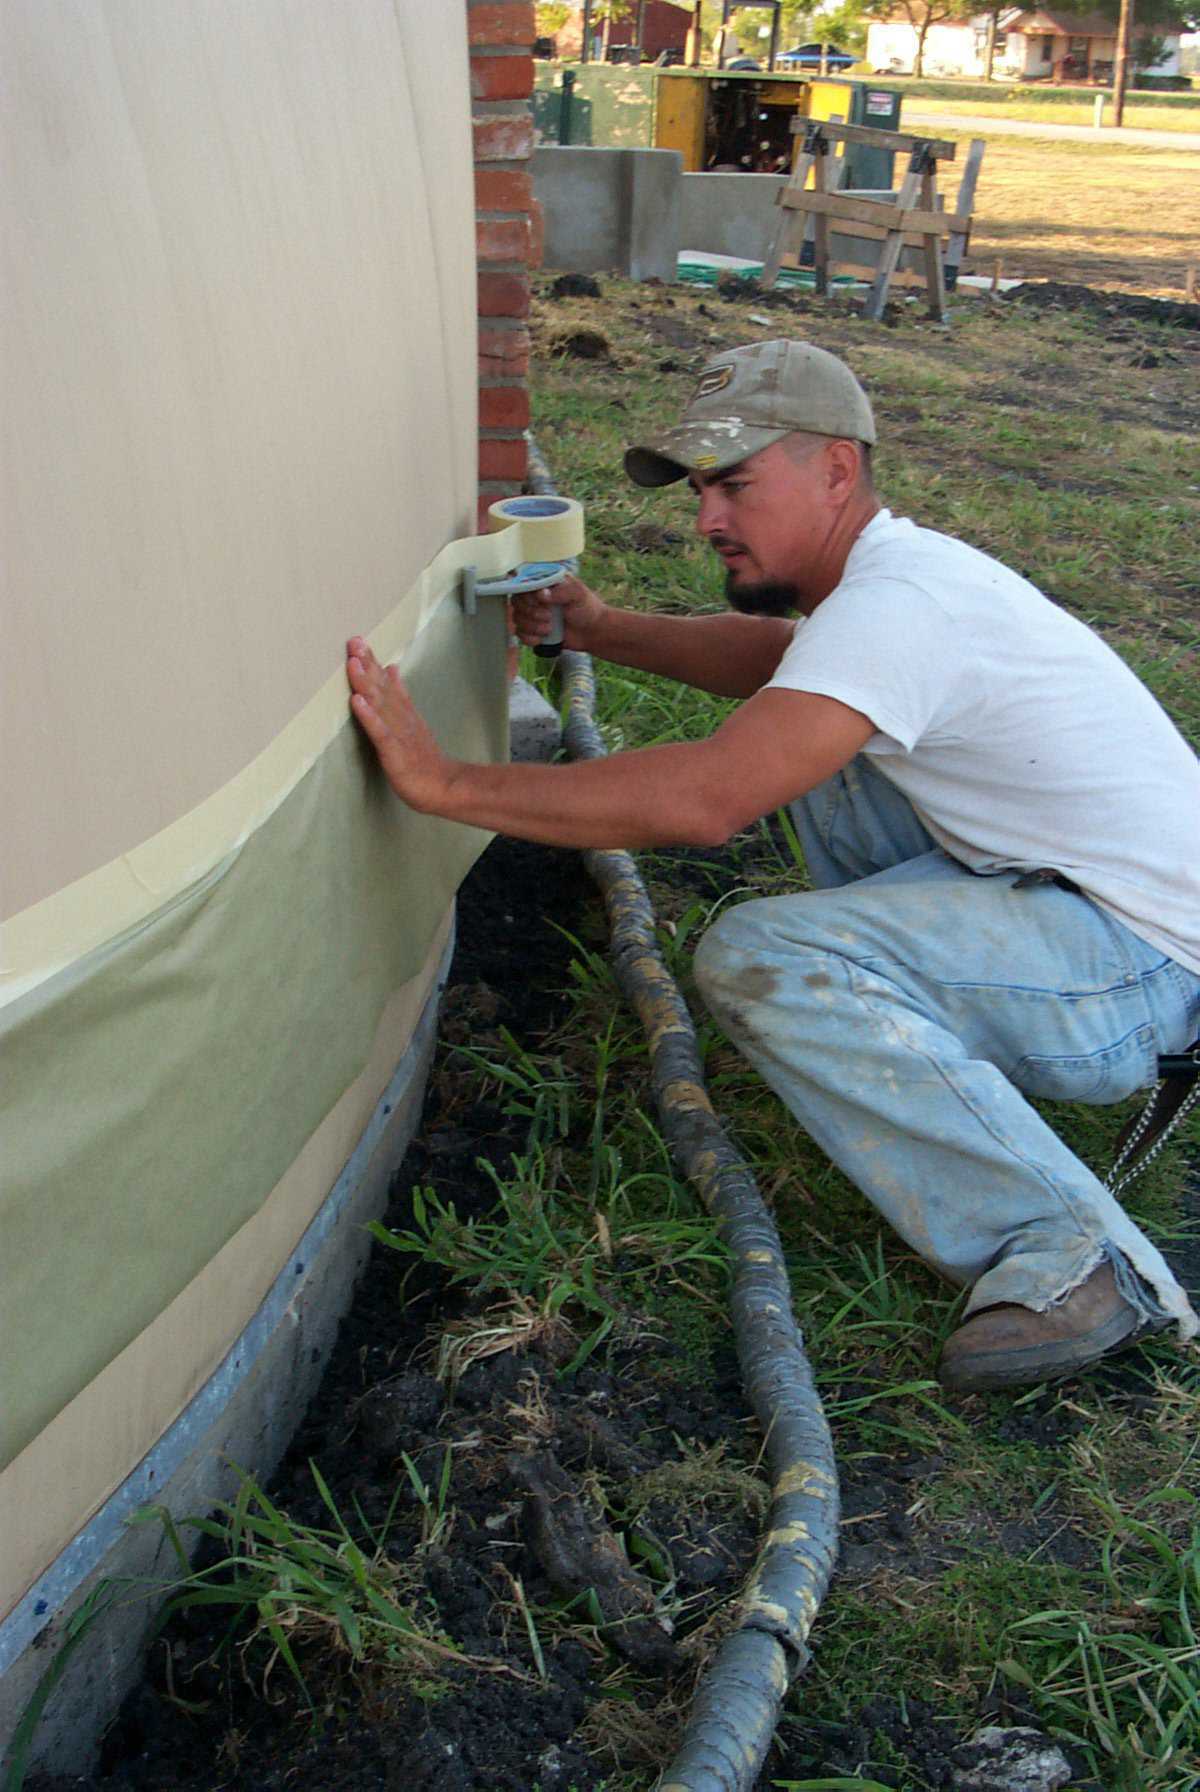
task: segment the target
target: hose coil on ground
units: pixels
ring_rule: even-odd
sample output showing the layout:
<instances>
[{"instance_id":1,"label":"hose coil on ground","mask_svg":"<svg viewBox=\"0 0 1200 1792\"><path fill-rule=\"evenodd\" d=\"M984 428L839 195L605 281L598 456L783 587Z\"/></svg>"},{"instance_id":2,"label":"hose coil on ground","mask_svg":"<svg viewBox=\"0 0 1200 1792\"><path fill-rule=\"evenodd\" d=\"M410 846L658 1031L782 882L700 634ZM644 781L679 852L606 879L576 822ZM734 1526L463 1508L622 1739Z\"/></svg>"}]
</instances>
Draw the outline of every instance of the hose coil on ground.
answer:
<instances>
[{"instance_id":1,"label":"hose coil on ground","mask_svg":"<svg viewBox=\"0 0 1200 1792\"><path fill-rule=\"evenodd\" d=\"M672 1157L716 1219L733 1265L732 1321L744 1386L763 1433L772 1482L771 1519L759 1560L741 1596L737 1626L719 1650L699 1686L679 1753L658 1780L658 1792L750 1792L762 1770L791 1678L808 1662L808 1635L834 1569L839 1523L838 1483L832 1441L791 1305L790 1289L779 1235L749 1168L726 1137L705 1090L699 1045L685 1002L658 949L652 905L632 856L624 851L588 850L583 858L606 903L615 977L646 1031L657 1110ZM564 742L572 758L601 758L607 753L594 719L595 680L589 656L567 650L558 663L564 694ZM531 445L532 490L545 494L555 490L544 461Z\"/></svg>"}]
</instances>

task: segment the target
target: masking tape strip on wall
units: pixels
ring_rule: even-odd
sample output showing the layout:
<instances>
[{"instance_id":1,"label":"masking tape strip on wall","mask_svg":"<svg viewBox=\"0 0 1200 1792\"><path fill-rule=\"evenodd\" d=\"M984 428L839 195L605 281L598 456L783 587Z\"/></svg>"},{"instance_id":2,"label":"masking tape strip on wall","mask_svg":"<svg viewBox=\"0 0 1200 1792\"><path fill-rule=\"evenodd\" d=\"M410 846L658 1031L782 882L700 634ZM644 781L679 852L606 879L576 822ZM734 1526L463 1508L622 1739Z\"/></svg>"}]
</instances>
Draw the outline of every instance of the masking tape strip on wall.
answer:
<instances>
[{"instance_id":1,"label":"masking tape strip on wall","mask_svg":"<svg viewBox=\"0 0 1200 1792\"><path fill-rule=\"evenodd\" d=\"M418 970L448 902L488 836L410 811L391 794L348 716L340 671L244 775L159 838L83 884L113 900L116 912L38 904L43 926L22 933L24 980L0 1013L5 1159L0 1215L7 1246L0 1261L0 1307L23 1348L10 1359L0 1421L0 1466L11 1458L177 1294L259 1206L364 1063L387 997ZM537 552L509 533L451 544L371 639L379 657L400 661L416 702L447 751L476 760L503 759L507 749L504 604L487 598L469 619L457 600L458 571L469 563L491 578ZM54 963L71 946L74 961Z\"/></svg>"}]
</instances>

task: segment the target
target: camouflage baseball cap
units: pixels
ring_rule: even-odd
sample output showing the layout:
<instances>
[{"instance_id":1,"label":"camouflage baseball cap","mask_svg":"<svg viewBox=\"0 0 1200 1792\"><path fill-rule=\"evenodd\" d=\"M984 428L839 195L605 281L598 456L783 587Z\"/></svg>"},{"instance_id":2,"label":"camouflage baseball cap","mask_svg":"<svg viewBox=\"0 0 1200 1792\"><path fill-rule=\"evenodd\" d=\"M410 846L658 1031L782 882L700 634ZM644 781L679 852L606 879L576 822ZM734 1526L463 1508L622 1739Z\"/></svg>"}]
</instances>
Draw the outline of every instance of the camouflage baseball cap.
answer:
<instances>
[{"instance_id":1,"label":"camouflage baseball cap","mask_svg":"<svg viewBox=\"0 0 1200 1792\"><path fill-rule=\"evenodd\" d=\"M726 470L797 430L874 444L876 432L869 400L850 369L837 357L813 345L791 340L777 339L728 350L706 364L680 424L647 443L629 448L624 462L627 473L639 485L653 487L675 482L692 472L713 473Z\"/></svg>"}]
</instances>

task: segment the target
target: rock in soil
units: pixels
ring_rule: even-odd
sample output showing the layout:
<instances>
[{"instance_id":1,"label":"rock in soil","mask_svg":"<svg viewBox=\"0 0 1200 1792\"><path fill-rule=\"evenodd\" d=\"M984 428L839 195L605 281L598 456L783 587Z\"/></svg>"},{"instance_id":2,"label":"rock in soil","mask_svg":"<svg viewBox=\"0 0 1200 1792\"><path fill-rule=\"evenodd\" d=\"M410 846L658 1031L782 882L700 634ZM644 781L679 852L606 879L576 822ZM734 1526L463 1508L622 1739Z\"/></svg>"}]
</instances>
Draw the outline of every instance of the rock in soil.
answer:
<instances>
[{"instance_id":1,"label":"rock in soil","mask_svg":"<svg viewBox=\"0 0 1200 1792\"><path fill-rule=\"evenodd\" d=\"M953 1752L957 1771L951 1783L953 1792L1059 1792L1072 1778L1072 1770L1061 1750L1035 1729L1023 1727L1007 1729L990 1726L978 1733L972 1741Z\"/></svg>"}]
</instances>

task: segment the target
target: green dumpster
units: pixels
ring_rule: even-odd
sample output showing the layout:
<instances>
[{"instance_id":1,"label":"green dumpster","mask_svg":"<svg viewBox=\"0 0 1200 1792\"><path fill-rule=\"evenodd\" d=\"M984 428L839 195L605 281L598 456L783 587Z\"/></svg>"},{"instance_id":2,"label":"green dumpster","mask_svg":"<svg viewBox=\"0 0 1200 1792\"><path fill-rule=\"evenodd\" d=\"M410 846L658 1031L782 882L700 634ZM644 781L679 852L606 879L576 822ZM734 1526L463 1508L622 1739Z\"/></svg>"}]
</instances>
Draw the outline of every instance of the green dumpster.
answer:
<instances>
[{"instance_id":1,"label":"green dumpster","mask_svg":"<svg viewBox=\"0 0 1200 1792\"><path fill-rule=\"evenodd\" d=\"M812 79L809 106L809 118L830 119L836 116L848 123L892 131L900 130L901 92L863 80L819 76ZM870 145L848 143L841 185L848 188L889 190L894 186L893 173L894 152Z\"/></svg>"}]
</instances>

